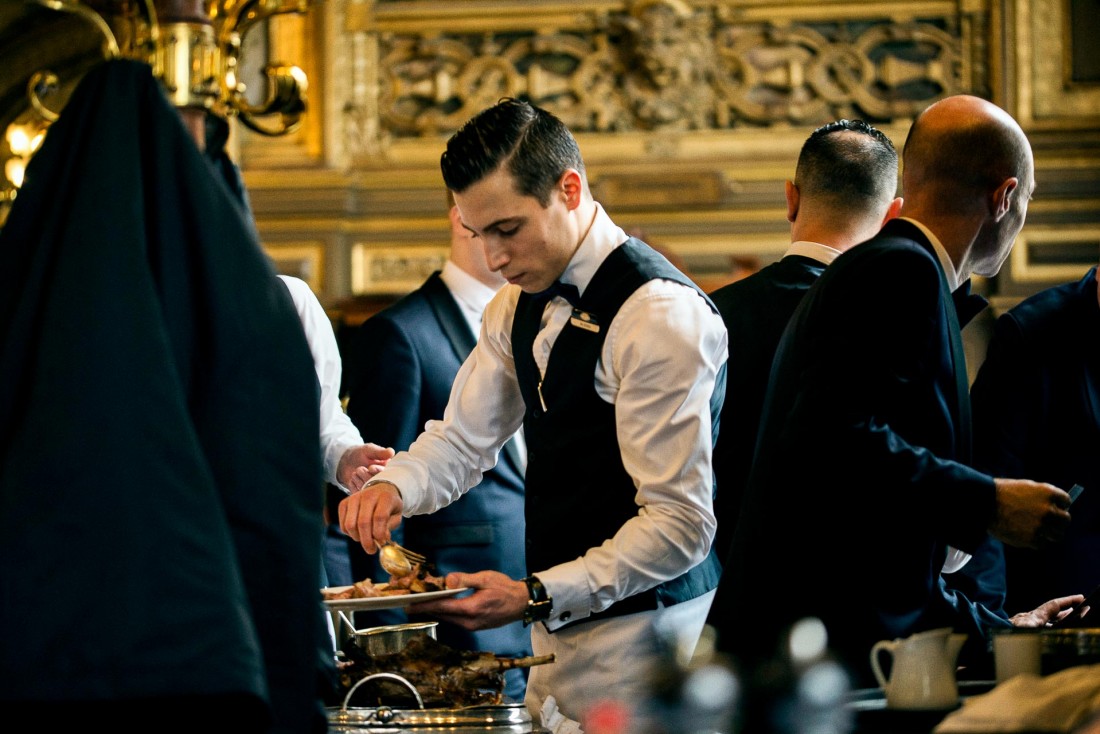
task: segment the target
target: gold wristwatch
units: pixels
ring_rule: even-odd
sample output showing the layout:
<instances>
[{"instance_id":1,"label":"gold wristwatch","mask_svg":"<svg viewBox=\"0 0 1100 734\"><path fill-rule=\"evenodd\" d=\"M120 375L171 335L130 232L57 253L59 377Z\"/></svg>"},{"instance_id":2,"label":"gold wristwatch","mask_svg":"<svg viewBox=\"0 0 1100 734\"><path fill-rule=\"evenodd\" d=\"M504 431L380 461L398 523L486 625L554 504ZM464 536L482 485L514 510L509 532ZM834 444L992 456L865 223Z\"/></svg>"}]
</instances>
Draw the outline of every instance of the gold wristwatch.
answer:
<instances>
[{"instance_id":1,"label":"gold wristwatch","mask_svg":"<svg viewBox=\"0 0 1100 734\"><path fill-rule=\"evenodd\" d=\"M523 579L528 589L529 599L523 615L523 623L525 627L536 621L544 621L550 617L552 610L552 600L542 582L536 576L529 576Z\"/></svg>"}]
</instances>

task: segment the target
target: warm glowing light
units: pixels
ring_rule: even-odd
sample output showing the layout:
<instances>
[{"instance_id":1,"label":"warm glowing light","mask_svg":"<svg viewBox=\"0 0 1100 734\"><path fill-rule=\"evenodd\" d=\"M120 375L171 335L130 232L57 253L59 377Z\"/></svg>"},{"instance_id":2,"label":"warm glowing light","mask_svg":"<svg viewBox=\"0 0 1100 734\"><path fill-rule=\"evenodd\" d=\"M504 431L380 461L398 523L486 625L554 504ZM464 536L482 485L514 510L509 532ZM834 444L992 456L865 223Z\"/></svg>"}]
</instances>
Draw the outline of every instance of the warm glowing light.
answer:
<instances>
[{"instance_id":1,"label":"warm glowing light","mask_svg":"<svg viewBox=\"0 0 1100 734\"><path fill-rule=\"evenodd\" d=\"M5 174L8 180L17 188L21 187L23 183L25 171L25 165L23 159L16 157L12 157L5 164Z\"/></svg>"},{"instance_id":2,"label":"warm glowing light","mask_svg":"<svg viewBox=\"0 0 1100 734\"><path fill-rule=\"evenodd\" d=\"M24 124L13 123L8 126L5 135L11 155L4 163L4 174L9 183L17 189L23 185L26 166L30 159L40 147L46 134L47 126L36 125L32 122Z\"/></svg>"},{"instance_id":3,"label":"warm glowing light","mask_svg":"<svg viewBox=\"0 0 1100 734\"><path fill-rule=\"evenodd\" d=\"M13 124L8 127L6 135L7 142L12 153L18 156L26 156L31 150L31 140L25 128L20 125Z\"/></svg>"}]
</instances>

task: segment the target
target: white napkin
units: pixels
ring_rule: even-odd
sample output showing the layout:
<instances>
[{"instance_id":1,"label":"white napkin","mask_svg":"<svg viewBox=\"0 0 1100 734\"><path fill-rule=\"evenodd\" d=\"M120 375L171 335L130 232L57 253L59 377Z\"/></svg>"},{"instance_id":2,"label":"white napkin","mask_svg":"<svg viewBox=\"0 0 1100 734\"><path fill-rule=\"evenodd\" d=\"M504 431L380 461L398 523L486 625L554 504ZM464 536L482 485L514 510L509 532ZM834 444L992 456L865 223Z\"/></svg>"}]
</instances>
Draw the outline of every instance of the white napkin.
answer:
<instances>
[{"instance_id":1,"label":"white napkin","mask_svg":"<svg viewBox=\"0 0 1100 734\"><path fill-rule=\"evenodd\" d=\"M950 574L958 571L970 561L972 557L970 554L950 546L947 548L947 556L940 573Z\"/></svg>"},{"instance_id":2,"label":"white napkin","mask_svg":"<svg viewBox=\"0 0 1100 734\"><path fill-rule=\"evenodd\" d=\"M1031 674L1020 674L998 685L987 693L964 700L962 707L948 715L934 730L934 734L980 734L984 732L1039 732L1068 733L1073 731L1092 715L1100 712L1100 664L1072 667L1044 677Z\"/></svg>"},{"instance_id":3,"label":"white napkin","mask_svg":"<svg viewBox=\"0 0 1100 734\"><path fill-rule=\"evenodd\" d=\"M544 701L540 714L542 727L555 734L584 734L583 730L578 722L564 716L558 709L556 700L552 695L548 695Z\"/></svg>"}]
</instances>

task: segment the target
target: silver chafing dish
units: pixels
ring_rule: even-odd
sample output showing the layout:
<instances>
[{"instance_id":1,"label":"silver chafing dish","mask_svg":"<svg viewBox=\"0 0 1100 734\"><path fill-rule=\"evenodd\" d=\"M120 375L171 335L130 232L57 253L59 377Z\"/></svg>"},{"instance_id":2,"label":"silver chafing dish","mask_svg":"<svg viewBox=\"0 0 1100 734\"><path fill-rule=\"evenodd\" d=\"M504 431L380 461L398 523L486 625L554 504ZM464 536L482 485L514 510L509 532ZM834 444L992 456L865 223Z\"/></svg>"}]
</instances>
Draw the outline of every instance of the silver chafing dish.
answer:
<instances>
[{"instance_id":1,"label":"silver chafing dish","mask_svg":"<svg viewBox=\"0 0 1100 734\"><path fill-rule=\"evenodd\" d=\"M366 708L333 708L328 711L329 731L339 734L387 734L393 732L416 732L420 731L443 732L450 734L527 734L547 731L535 725L523 704L519 703L507 703L459 709L392 709L388 707Z\"/></svg>"},{"instance_id":2,"label":"silver chafing dish","mask_svg":"<svg viewBox=\"0 0 1100 734\"><path fill-rule=\"evenodd\" d=\"M417 689L402 676L392 673L378 673L363 678L347 693L342 706L328 708L329 731L338 734L383 734L411 732L444 732L448 734L533 734L547 731L534 723L523 703L505 703L452 709L440 708L423 708L423 702ZM361 685L383 679L398 682L407 687L420 705L417 709L386 707L350 707L349 703Z\"/></svg>"},{"instance_id":3,"label":"silver chafing dish","mask_svg":"<svg viewBox=\"0 0 1100 734\"><path fill-rule=\"evenodd\" d=\"M341 705L327 708L329 731L335 734L385 734L427 732L442 734L534 734L548 731L535 723L523 703L507 702L466 706L459 708L426 707L424 698L414 684L397 670L371 673L355 682L344 697ZM404 650L414 641L422 643L436 638L435 621L370 628L354 632L354 646L372 657L388 657ZM415 701L416 708L391 705L398 701ZM371 700L374 706L352 706L357 697L360 702ZM379 689L388 685L390 693L379 696ZM406 693L396 697L392 691L405 688Z\"/></svg>"}]
</instances>

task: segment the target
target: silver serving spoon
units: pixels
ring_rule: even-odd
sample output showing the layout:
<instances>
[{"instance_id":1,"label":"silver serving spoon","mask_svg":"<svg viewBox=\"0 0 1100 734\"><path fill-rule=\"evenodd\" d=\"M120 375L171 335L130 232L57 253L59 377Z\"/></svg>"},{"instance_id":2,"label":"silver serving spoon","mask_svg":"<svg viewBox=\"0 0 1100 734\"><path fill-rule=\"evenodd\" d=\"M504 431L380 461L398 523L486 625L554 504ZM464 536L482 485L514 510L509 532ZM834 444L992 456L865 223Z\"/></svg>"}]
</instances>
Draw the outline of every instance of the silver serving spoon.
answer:
<instances>
[{"instance_id":1,"label":"silver serving spoon","mask_svg":"<svg viewBox=\"0 0 1100 734\"><path fill-rule=\"evenodd\" d=\"M414 573L414 564L422 564L426 562L426 558L422 555L410 551L391 541L380 546L379 553L379 562L382 568L392 576L397 577L407 576Z\"/></svg>"}]
</instances>

